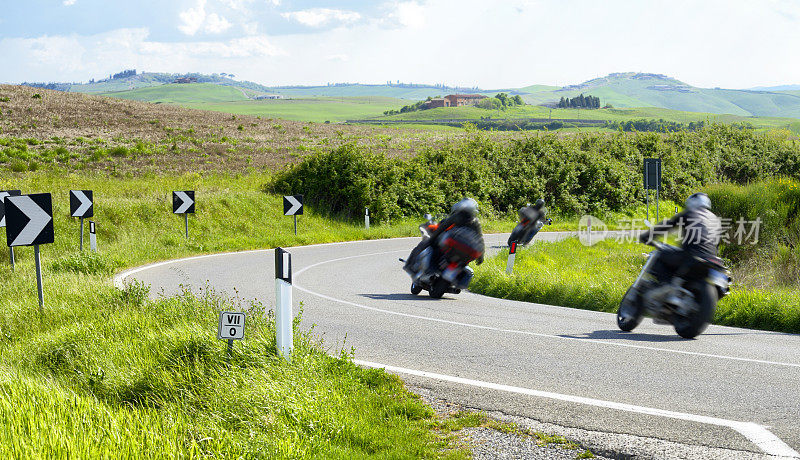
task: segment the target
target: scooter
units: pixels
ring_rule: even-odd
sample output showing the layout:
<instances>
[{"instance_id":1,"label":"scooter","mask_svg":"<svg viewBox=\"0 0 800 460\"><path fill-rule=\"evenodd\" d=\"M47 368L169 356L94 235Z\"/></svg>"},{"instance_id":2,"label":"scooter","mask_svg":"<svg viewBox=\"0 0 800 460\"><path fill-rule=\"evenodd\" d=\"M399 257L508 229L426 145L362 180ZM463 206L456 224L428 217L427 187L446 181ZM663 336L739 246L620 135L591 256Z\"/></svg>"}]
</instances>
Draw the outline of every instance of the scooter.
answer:
<instances>
[{"instance_id":1,"label":"scooter","mask_svg":"<svg viewBox=\"0 0 800 460\"><path fill-rule=\"evenodd\" d=\"M617 324L622 331L631 331L640 324L644 316L651 316L656 324L672 324L678 334L685 338L693 338L702 333L713 318L718 300L728 294L731 279L729 270L717 256L711 259L696 259L697 264L689 270L687 275L682 277L674 276L671 281L664 283L658 282L653 272L653 268L657 259L665 252L679 250L673 246L652 240L649 244L656 249L647 255L648 259L637 278L624 295L617 312Z\"/></svg>"}]
</instances>

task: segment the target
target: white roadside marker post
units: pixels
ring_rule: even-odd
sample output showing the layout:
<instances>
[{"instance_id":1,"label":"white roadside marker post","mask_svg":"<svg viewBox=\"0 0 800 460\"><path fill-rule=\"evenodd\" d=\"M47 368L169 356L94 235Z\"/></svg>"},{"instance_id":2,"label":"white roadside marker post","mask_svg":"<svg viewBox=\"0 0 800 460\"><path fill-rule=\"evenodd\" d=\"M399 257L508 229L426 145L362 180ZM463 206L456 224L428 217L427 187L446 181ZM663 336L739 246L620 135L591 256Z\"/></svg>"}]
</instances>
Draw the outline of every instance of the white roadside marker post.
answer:
<instances>
[{"instance_id":1,"label":"white roadside marker post","mask_svg":"<svg viewBox=\"0 0 800 460\"><path fill-rule=\"evenodd\" d=\"M512 241L509 250L509 256L508 256L506 272L508 275L512 274L515 261L516 252L517 246L517 241Z\"/></svg>"},{"instance_id":2,"label":"white roadside marker post","mask_svg":"<svg viewBox=\"0 0 800 460\"><path fill-rule=\"evenodd\" d=\"M292 273L291 254L283 249L279 247L275 249L275 277L276 307L275 315L276 327L276 344L279 355L289 361L293 350L293 326L292 303Z\"/></svg>"},{"instance_id":3,"label":"white roadside marker post","mask_svg":"<svg viewBox=\"0 0 800 460\"><path fill-rule=\"evenodd\" d=\"M370 223L369 212L368 208L365 208L365 229L369 230L370 226Z\"/></svg>"},{"instance_id":4,"label":"white roadside marker post","mask_svg":"<svg viewBox=\"0 0 800 460\"><path fill-rule=\"evenodd\" d=\"M96 229L95 222L93 221L89 221L90 244L90 248L92 252L97 252Z\"/></svg>"}]
</instances>

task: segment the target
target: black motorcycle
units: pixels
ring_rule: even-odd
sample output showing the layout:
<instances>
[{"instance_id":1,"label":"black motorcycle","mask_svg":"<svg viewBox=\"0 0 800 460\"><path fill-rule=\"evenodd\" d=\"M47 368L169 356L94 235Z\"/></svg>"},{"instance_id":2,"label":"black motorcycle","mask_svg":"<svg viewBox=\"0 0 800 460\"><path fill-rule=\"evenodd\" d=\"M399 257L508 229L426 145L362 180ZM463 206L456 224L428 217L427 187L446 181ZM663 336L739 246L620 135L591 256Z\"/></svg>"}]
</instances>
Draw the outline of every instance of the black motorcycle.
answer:
<instances>
[{"instance_id":1,"label":"black motorcycle","mask_svg":"<svg viewBox=\"0 0 800 460\"><path fill-rule=\"evenodd\" d=\"M624 295L617 312L617 323L620 329L627 332L632 330L639 325L645 315L651 316L656 324L672 324L678 334L685 338L693 338L702 333L713 318L718 300L729 293L730 271L719 258L705 259L696 259L696 264L690 269L685 277L674 277L671 281L664 283L658 282L652 270L658 258L665 252L679 250L673 246L655 241L648 243L657 249L648 254L648 259L634 283Z\"/></svg>"},{"instance_id":2,"label":"black motorcycle","mask_svg":"<svg viewBox=\"0 0 800 460\"><path fill-rule=\"evenodd\" d=\"M462 227L455 227L443 232L430 245L420 252L410 266L406 270L412 278L411 293L415 295L419 294L422 290L426 290L432 298L440 298L446 293L457 294L468 287L475 272L467 265L482 256L485 250L482 236L470 228ZM423 240L429 239L434 231L438 228L438 224L426 214L427 221L419 226ZM400 258L401 263L406 261Z\"/></svg>"},{"instance_id":3,"label":"black motorcycle","mask_svg":"<svg viewBox=\"0 0 800 460\"><path fill-rule=\"evenodd\" d=\"M528 245L533 238L541 229L545 225L552 225L552 219L538 219L534 221L525 217L521 216L520 221L513 230L508 240L508 246L511 246L511 243L516 241L518 246Z\"/></svg>"}]
</instances>

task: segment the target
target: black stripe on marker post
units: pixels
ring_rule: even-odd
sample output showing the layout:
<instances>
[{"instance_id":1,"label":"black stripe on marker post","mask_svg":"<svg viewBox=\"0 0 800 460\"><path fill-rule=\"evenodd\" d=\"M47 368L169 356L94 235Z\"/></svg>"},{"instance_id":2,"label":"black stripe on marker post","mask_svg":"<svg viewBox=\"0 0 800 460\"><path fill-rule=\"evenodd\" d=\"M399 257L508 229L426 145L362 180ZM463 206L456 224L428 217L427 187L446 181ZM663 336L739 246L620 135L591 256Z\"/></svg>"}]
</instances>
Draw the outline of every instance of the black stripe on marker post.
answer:
<instances>
[{"instance_id":1,"label":"black stripe on marker post","mask_svg":"<svg viewBox=\"0 0 800 460\"><path fill-rule=\"evenodd\" d=\"M275 278L282 280L290 284L292 283L292 275L291 254L287 251L279 247L275 248Z\"/></svg>"}]
</instances>

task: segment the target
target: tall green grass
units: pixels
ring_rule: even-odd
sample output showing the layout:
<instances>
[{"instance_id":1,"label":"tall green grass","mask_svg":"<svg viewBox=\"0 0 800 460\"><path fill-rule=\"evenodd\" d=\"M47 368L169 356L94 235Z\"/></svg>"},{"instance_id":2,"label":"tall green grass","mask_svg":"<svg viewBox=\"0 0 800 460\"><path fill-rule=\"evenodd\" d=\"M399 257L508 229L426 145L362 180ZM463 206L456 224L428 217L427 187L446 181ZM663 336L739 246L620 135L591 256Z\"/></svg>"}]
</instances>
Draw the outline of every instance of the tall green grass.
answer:
<instances>
[{"instance_id":1,"label":"tall green grass","mask_svg":"<svg viewBox=\"0 0 800 460\"><path fill-rule=\"evenodd\" d=\"M607 312L615 312L627 288L632 284L645 261L644 253L651 249L637 243L607 240L590 247L583 246L576 238L555 243L538 242L517 252L513 275L506 275L505 270L508 251L504 250L477 268L470 290L482 294L496 297ZM800 333L800 289L796 287L768 288L760 289L734 284L730 295L720 301L714 321L717 324L794 333Z\"/></svg>"}]
</instances>

